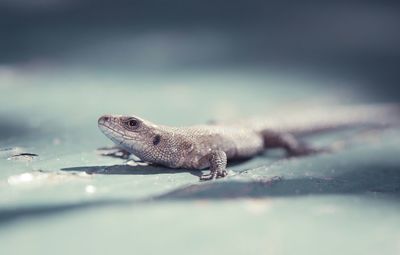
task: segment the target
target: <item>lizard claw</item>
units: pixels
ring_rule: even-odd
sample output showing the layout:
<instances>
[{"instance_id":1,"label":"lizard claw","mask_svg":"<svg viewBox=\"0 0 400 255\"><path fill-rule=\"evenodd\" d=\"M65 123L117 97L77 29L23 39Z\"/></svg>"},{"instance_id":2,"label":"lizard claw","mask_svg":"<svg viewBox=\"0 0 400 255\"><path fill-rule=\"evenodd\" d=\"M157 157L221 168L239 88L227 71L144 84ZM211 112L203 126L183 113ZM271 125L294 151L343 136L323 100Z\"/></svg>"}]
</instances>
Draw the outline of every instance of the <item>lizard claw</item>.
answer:
<instances>
[{"instance_id":1,"label":"lizard claw","mask_svg":"<svg viewBox=\"0 0 400 255\"><path fill-rule=\"evenodd\" d=\"M228 174L229 173L225 170L221 170L223 171L218 171L217 174L216 178L222 178L227 176Z\"/></svg>"},{"instance_id":2,"label":"lizard claw","mask_svg":"<svg viewBox=\"0 0 400 255\"><path fill-rule=\"evenodd\" d=\"M214 171L208 174L204 174L200 176L200 180L202 181L213 180L213 179L226 177L228 174L229 173L225 170L220 170L218 171Z\"/></svg>"},{"instance_id":3,"label":"lizard claw","mask_svg":"<svg viewBox=\"0 0 400 255\"><path fill-rule=\"evenodd\" d=\"M200 181L204 181L211 180L214 178L212 174L204 174L200 176Z\"/></svg>"},{"instance_id":4,"label":"lizard claw","mask_svg":"<svg viewBox=\"0 0 400 255\"><path fill-rule=\"evenodd\" d=\"M102 147L104 148L99 148L98 151L99 151L101 156L114 157L114 158L129 159L131 153L119 147Z\"/></svg>"}]
</instances>

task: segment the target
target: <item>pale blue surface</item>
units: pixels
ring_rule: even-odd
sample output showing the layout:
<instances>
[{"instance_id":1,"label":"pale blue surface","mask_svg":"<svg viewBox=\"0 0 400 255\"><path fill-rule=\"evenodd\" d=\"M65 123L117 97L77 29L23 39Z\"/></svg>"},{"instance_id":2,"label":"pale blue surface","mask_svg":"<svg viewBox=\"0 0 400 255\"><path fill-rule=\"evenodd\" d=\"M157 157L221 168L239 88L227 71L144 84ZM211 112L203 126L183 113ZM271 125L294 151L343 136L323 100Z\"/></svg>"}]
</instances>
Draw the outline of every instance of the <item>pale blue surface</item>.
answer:
<instances>
[{"instance_id":1,"label":"pale blue surface","mask_svg":"<svg viewBox=\"0 0 400 255\"><path fill-rule=\"evenodd\" d=\"M0 155L0 254L86 254L134 253L139 254L224 254L400 254L400 248L400 153L399 130L365 134L347 132L311 139L316 145L344 139L354 139L351 147L338 153L298 159L283 159L279 153L270 153L230 167L231 177L211 183L199 183L196 175L189 172L139 166L131 167L124 165L124 160L101 157L95 149L112 143L97 130L97 117L105 113L133 113L158 123L177 125L200 123L217 118L238 118L250 115L266 114L302 104L323 105L339 102L354 103L371 101L368 97L346 87L320 86L325 80L291 79L268 73L239 70L216 72L205 71L162 74L124 74L102 73L23 71L17 69L2 74L0 101L0 148L21 146L23 151L40 154L33 162L6 160L10 153L3 151ZM277 175L284 179L273 184L264 181ZM94 170L96 174L84 174Z\"/></svg>"}]
</instances>

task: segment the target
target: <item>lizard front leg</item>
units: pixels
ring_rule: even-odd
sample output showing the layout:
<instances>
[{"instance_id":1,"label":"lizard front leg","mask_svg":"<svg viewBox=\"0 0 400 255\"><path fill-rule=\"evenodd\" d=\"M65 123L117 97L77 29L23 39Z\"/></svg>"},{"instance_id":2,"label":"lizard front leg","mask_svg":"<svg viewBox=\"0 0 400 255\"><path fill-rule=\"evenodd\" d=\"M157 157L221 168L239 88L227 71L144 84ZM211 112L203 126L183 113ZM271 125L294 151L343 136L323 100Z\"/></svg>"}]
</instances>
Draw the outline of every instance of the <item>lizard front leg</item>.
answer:
<instances>
[{"instance_id":1,"label":"lizard front leg","mask_svg":"<svg viewBox=\"0 0 400 255\"><path fill-rule=\"evenodd\" d=\"M103 147L98 149L99 152L101 152L100 155L110 157L125 159L129 159L131 153L126 150L123 149L123 148L116 146L112 146L114 147Z\"/></svg>"},{"instance_id":2,"label":"lizard front leg","mask_svg":"<svg viewBox=\"0 0 400 255\"><path fill-rule=\"evenodd\" d=\"M212 151L211 153L206 156L205 156L204 160L208 160L210 167L210 173L208 174L203 174L200 178L200 180L211 180L213 179L227 176L226 166L227 164L227 157L225 152L223 151Z\"/></svg>"}]
</instances>

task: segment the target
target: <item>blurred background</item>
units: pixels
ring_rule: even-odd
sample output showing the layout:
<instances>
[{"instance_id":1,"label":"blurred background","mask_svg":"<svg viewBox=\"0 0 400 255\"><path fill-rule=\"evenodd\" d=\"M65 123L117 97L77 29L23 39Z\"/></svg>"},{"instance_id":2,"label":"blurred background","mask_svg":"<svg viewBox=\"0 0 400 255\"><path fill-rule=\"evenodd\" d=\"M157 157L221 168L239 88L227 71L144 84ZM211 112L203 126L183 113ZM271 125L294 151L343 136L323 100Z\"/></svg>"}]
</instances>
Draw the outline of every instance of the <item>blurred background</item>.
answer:
<instances>
[{"instance_id":1,"label":"blurred background","mask_svg":"<svg viewBox=\"0 0 400 255\"><path fill-rule=\"evenodd\" d=\"M119 0L115 1L67 0L1 0L0 5L0 23L2 34L0 45L0 59L3 72L10 68L63 70L68 69L83 72L146 72L155 73L187 70L246 69L279 70L287 73L306 72L316 76L328 75L332 78L356 79L363 86L359 88L359 93L372 93L380 99L394 99L399 78L400 24L400 4L396 1L333 1L329 0L317 1L235 1L228 3L224 0L210 1L137 1Z\"/></svg>"},{"instance_id":2,"label":"blurred background","mask_svg":"<svg viewBox=\"0 0 400 255\"><path fill-rule=\"evenodd\" d=\"M302 113L302 108L318 108L367 103L400 102L400 5L398 1L322 0L318 1L216 0L151 0L147 1L117 0L0 0L0 254L90 253L101 254L135 252L139 254L169 253L182 254L260 253L265 254L367 254L400 254L400 187L399 130L371 134L341 133L309 140L317 145L329 144L342 139L352 141L352 147L339 153L299 159L288 159L269 153L230 167L231 177L208 184L199 184L197 173L136 165L128 165L121 159L100 156L96 148L113 145L97 130L97 117L106 113L139 115L156 123L174 125L198 124L214 119L233 119L256 115L278 114L285 111Z\"/></svg>"}]
</instances>

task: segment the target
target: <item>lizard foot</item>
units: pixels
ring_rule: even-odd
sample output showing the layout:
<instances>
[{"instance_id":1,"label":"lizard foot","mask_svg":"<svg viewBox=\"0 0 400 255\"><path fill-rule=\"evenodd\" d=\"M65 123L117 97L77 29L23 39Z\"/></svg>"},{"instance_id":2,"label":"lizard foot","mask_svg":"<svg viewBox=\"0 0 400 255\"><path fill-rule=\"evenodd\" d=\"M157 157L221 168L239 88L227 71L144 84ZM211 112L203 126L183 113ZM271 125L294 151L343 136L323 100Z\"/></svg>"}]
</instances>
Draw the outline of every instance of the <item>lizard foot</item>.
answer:
<instances>
[{"instance_id":1,"label":"lizard foot","mask_svg":"<svg viewBox=\"0 0 400 255\"><path fill-rule=\"evenodd\" d=\"M110 157L125 159L129 159L131 153L119 147L102 147L104 148L100 148L97 150L101 152L100 155Z\"/></svg>"},{"instance_id":2,"label":"lizard foot","mask_svg":"<svg viewBox=\"0 0 400 255\"><path fill-rule=\"evenodd\" d=\"M204 174L200 176L200 180L202 181L213 180L213 179L226 177L228 174L229 173L225 170L220 171L222 170L218 171L212 171L212 172L208 174Z\"/></svg>"},{"instance_id":3,"label":"lizard foot","mask_svg":"<svg viewBox=\"0 0 400 255\"><path fill-rule=\"evenodd\" d=\"M205 157L209 162L210 164L210 173L201 176L200 179L202 181L208 180L212 180L218 178L222 178L226 176L227 176L226 166L227 162L227 157L224 151L214 151Z\"/></svg>"}]
</instances>

